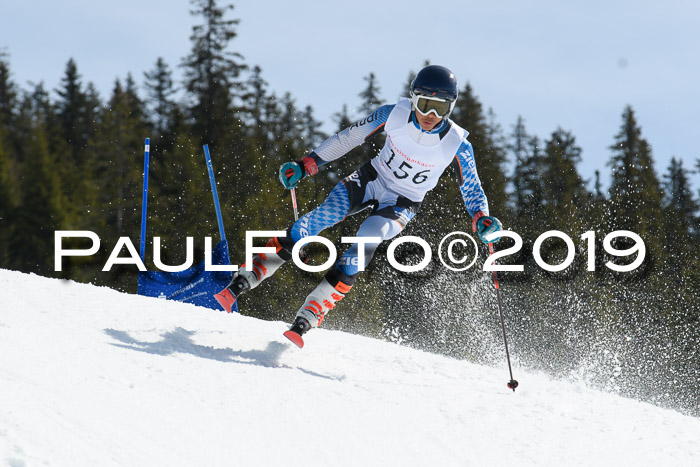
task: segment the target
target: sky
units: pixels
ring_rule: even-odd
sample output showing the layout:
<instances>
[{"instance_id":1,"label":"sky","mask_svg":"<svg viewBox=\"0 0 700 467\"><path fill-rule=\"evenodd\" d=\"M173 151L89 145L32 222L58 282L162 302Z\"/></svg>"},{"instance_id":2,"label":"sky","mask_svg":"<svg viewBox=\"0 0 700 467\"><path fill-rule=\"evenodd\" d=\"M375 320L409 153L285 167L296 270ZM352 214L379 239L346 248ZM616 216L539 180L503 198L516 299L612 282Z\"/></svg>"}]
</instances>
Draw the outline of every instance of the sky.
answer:
<instances>
[{"instance_id":1,"label":"sky","mask_svg":"<svg viewBox=\"0 0 700 467\"><path fill-rule=\"evenodd\" d=\"M426 60L452 68L462 89L468 81L485 107L493 110L505 133L510 133L518 116L523 116L528 131L545 140L559 127L572 132L583 151L579 171L591 183L595 169L601 170L604 186L609 180L610 147L620 127L625 106L632 105L645 138L651 143L659 177L666 171L672 156L683 159L686 169L694 168L700 154L696 140L700 111L700 2L689 0L648 1L628 0L519 1L479 2L468 0L444 0L434 3L399 0L338 2L266 0L239 0L229 17L241 19L229 50L241 53L249 66L259 65L271 91L279 95L290 92L300 109L311 104L326 133L337 130L333 117L346 104L355 118L366 76L374 72L386 103L398 100L412 72L418 71ZM0 11L0 49L8 51L13 80L24 89L42 80L48 89L57 89L69 58L75 59L84 82L93 81L104 99L109 96L116 78L124 79L129 72L141 86L144 72L152 70L158 57L163 57L180 79L179 63L190 50L191 27L199 21L191 15L189 0L122 0L118 2L87 0L5 0ZM691 176L695 192L700 188L700 174Z\"/></svg>"}]
</instances>

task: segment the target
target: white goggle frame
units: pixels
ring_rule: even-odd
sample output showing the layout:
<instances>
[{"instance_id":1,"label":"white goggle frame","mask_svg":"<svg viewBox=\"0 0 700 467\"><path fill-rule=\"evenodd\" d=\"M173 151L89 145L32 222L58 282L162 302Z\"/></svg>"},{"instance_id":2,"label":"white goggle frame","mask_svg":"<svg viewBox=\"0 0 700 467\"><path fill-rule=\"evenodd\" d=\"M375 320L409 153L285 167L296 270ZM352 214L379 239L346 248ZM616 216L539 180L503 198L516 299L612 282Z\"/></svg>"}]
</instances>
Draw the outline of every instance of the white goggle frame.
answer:
<instances>
[{"instance_id":1,"label":"white goggle frame","mask_svg":"<svg viewBox=\"0 0 700 467\"><path fill-rule=\"evenodd\" d=\"M452 111L455 105L455 101L450 101L446 99L439 98L431 96L419 95L411 92L411 99L410 99L414 109L421 114L426 116L432 113L439 118L443 118L449 115ZM431 109L426 112L421 111L419 105L419 101L423 99L433 101L444 103L449 103L449 109L441 116L435 108Z\"/></svg>"}]
</instances>

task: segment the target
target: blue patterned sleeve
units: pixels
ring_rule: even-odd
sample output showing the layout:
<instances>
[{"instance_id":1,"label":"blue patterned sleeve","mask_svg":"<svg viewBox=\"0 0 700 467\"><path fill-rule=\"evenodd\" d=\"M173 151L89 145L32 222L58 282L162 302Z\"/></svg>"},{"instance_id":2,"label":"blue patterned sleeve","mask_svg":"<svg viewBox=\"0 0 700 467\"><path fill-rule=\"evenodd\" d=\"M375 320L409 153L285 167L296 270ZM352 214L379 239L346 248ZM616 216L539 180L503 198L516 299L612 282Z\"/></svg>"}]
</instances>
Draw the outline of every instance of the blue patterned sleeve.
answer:
<instances>
[{"instance_id":1,"label":"blue patterned sleeve","mask_svg":"<svg viewBox=\"0 0 700 467\"><path fill-rule=\"evenodd\" d=\"M395 105L384 105L376 110L368 116L336 134L323 141L313 152L320 160L320 165L333 161L341 157L354 148L360 145L368 140L377 133L383 131L384 127L389 115L393 109Z\"/></svg>"},{"instance_id":2,"label":"blue patterned sleeve","mask_svg":"<svg viewBox=\"0 0 700 467\"><path fill-rule=\"evenodd\" d=\"M454 167L457 173L460 186L460 191L466 208L472 217L476 212L482 211L489 216L489 210L487 198L481 184L477 171L472 144L464 140L460 146L455 157Z\"/></svg>"}]
</instances>

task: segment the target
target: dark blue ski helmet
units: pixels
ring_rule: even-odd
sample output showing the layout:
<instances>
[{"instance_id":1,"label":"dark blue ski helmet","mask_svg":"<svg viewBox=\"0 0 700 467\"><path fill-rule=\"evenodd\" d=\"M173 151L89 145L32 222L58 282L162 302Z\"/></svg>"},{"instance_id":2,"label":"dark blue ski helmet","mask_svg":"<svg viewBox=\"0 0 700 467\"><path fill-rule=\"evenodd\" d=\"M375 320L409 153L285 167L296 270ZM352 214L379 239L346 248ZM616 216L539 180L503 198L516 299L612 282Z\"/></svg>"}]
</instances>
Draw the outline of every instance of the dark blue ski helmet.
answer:
<instances>
[{"instance_id":1,"label":"dark blue ski helmet","mask_svg":"<svg viewBox=\"0 0 700 467\"><path fill-rule=\"evenodd\" d=\"M458 96L458 89L455 75L447 68L438 65L429 65L419 71L412 82L410 90L412 94L435 97L445 99L454 102Z\"/></svg>"}]
</instances>

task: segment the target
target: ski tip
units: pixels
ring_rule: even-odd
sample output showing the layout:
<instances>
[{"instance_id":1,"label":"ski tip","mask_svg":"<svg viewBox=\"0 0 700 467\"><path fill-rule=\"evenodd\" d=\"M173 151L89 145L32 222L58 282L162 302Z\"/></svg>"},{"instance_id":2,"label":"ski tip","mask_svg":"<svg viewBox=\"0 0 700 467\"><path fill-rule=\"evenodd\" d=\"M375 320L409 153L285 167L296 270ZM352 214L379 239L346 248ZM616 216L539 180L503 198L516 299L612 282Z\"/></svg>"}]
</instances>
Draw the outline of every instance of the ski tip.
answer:
<instances>
[{"instance_id":1,"label":"ski tip","mask_svg":"<svg viewBox=\"0 0 700 467\"><path fill-rule=\"evenodd\" d=\"M214 294L214 297L217 301L227 313L232 313L236 300L236 298L231 291L227 287L217 294Z\"/></svg>"},{"instance_id":2,"label":"ski tip","mask_svg":"<svg viewBox=\"0 0 700 467\"><path fill-rule=\"evenodd\" d=\"M304 345L304 342L301 336L295 332L290 330L287 331L282 334L289 339L294 344L301 349Z\"/></svg>"}]
</instances>

